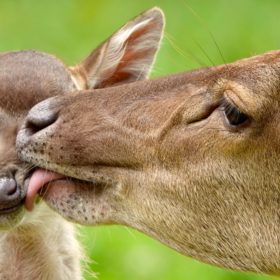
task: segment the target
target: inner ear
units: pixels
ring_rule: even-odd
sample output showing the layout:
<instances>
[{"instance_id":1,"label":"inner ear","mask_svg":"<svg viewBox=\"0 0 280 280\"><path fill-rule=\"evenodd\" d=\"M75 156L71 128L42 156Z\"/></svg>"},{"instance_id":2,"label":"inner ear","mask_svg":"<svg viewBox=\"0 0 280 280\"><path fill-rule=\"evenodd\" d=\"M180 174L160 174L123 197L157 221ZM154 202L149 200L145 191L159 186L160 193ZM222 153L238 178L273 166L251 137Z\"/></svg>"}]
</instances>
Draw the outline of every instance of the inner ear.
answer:
<instances>
[{"instance_id":1,"label":"inner ear","mask_svg":"<svg viewBox=\"0 0 280 280\"><path fill-rule=\"evenodd\" d=\"M84 60L76 66L70 69L73 74L73 78L75 83L79 89L92 88L101 88L135 81L145 79L148 75L152 66L163 35L164 23L164 16L162 12L159 8L153 8L130 21L108 39L95 50Z\"/></svg>"}]
</instances>

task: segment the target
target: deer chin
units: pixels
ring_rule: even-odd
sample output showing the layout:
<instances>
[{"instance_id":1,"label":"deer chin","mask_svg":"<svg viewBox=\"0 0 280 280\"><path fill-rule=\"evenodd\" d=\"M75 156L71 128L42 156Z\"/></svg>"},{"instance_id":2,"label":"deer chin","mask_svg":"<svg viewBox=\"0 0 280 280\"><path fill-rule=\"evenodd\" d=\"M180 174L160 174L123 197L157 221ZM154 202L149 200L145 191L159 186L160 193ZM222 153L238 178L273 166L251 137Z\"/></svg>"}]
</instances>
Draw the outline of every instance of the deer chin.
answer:
<instances>
[{"instance_id":1,"label":"deer chin","mask_svg":"<svg viewBox=\"0 0 280 280\"><path fill-rule=\"evenodd\" d=\"M37 169L32 175L30 179L25 202L25 207L30 211L32 210L38 194L48 205L51 208L60 214L66 219L76 223L84 224L107 223L110 219L112 208L109 204L110 190L110 186L109 182L105 183L104 181L101 182L93 180L89 181L85 181L81 180L44 169Z\"/></svg>"},{"instance_id":2,"label":"deer chin","mask_svg":"<svg viewBox=\"0 0 280 280\"><path fill-rule=\"evenodd\" d=\"M22 204L11 208L7 209L0 214L0 232L9 230L19 225L23 219L25 211L24 212L24 207L22 207Z\"/></svg>"}]
</instances>

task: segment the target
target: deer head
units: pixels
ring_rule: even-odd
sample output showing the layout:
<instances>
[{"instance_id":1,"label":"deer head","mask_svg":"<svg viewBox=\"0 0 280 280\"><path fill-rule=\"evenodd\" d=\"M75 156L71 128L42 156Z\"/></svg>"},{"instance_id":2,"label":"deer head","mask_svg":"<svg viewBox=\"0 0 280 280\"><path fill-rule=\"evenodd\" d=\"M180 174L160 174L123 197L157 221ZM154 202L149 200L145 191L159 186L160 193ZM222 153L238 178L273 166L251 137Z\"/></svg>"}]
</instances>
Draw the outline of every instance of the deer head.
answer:
<instances>
[{"instance_id":1,"label":"deer head","mask_svg":"<svg viewBox=\"0 0 280 280\"><path fill-rule=\"evenodd\" d=\"M23 202L25 198L28 182L33 166L22 162L17 157L15 144L17 131L29 109L39 102L51 96L60 95L82 89L98 88L125 83L146 78L153 62L161 39L164 22L163 14L160 9L154 8L131 20L102 44L80 63L73 67L67 67L63 62L51 55L34 51L21 51L0 54L0 151L1 155L0 168L0 228L8 228L18 223L23 218Z\"/></svg>"},{"instance_id":2,"label":"deer head","mask_svg":"<svg viewBox=\"0 0 280 280\"><path fill-rule=\"evenodd\" d=\"M68 219L83 224L124 224L137 229L157 239L182 253L213 264L233 269L278 274L280 267L279 219L280 215L280 147L279 130L280 106L280 50L238 61L230 64L196 70L153 80L142 81L116 87L89 91L51 98L33 107L17 137L17 146L21 159L36 165L59 173L48 173L44 179L41 175L43 171L39 170L33 174L28 205L32 205L35 193L44 185L49 182L48 186L44 188L44 198L50 206Z\"/></svg>"}]
</instances>

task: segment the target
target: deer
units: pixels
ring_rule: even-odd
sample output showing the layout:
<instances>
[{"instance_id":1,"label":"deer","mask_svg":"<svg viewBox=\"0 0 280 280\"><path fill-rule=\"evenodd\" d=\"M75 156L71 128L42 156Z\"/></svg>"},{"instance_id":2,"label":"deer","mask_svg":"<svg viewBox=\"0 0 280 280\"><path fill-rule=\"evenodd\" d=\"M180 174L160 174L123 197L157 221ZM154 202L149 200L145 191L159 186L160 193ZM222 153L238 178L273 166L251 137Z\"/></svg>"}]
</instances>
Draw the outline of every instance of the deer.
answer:
<instances>
[{"instance_id":1,"label":"deer","mask_svg":"<svg viewBox=\"0 0 280 280\"><path fill-rule=\"evenodd\" d=\"M152 237L181 253L207 263L234 270L247 271L277 275L280 270L280 175L280 147L279 130L280 106L280 51L277 50L221 65L208 67L108 88L91 90L52 97L34 106L29 112L17 137L17 151L21 159L38 167L30 179L25 207L32 209L37 193L54 210L70 221L86 225L117 224L131 227Z\"/></svg>"},{"instance_id":2,"label":"deer","mask_svg":"<svg viewBox=\"0 0 280 280\"><path fill-rule=\"evenodd\" d=\"M131 20L112 35L77 65L70 67L66 66L61 60L50 54L31 50L0 53L0 152L1 156L0 185L0 279L31 280L54 280L64 279L75 280L82 279L83 266L82 262L86 261L85 254L77 239L75 227L56 213L43 201L38 201L35 212L27 211L24 205L28 192L27 187L34 169L34 165L21 161L18 157L16 151L16 136L29 110L37 103L52 96L67 94L82 90L127 83L146 78L152 66L161 41L164 24L164 16L160 8L152 8ZM104 79L107 81L105 86Z\"/></svg>"}]
</instances>

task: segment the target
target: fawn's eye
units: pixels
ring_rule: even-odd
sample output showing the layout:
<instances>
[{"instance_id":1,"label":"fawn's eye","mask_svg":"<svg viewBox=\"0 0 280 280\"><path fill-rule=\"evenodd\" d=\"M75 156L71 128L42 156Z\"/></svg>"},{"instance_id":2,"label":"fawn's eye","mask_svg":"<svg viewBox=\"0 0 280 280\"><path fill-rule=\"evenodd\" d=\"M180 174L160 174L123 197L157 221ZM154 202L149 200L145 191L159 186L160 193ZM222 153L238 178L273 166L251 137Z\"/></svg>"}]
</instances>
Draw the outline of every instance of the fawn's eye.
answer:
<instances>
[{"instance_id":1,"label":"fawn's eye","mask_svg":"<svg viewBox=\"0 0 280 280\"><path fill-rule=\"evenodd\" d=\"M224 112L225 117L228 123L233 127L238 127L246 123L249 119L250 118L237 107L226 99L223 99L222 104L222 109Z\"/></svg>"}]
</instances>

